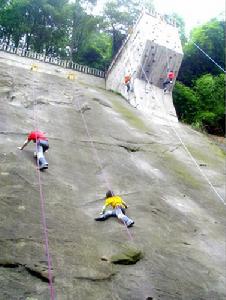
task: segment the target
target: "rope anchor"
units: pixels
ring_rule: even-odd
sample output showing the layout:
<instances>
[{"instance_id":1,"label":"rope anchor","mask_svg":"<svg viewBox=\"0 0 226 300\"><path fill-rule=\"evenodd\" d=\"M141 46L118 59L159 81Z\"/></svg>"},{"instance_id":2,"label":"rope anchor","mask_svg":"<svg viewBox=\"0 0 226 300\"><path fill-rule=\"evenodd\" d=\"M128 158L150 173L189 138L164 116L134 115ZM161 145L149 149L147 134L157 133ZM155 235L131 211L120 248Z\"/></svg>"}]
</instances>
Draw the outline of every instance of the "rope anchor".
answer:
<instances>
[{"instance_id":1,"label":"rope anchor","mask_svg":"<svg viewBox=\"0 0 226 300\"><path fill-rule=\"evenodd\" d=\"M32 64L31 67L30 71L31 70L32 71L37 71L38 69L38 65L36 64Z\"/></svg>"},{"instance_id":2,"label":"rope anchor","mask_svg":"<svg viewBox=\"0 0 226 300\"><path fill-rule=\"evenodd\" d=\"M71 80L75 80L75 76L76 78L75 73L71 72L69 74L68 72L67 79Z\"/></svg>"}]
</instances>

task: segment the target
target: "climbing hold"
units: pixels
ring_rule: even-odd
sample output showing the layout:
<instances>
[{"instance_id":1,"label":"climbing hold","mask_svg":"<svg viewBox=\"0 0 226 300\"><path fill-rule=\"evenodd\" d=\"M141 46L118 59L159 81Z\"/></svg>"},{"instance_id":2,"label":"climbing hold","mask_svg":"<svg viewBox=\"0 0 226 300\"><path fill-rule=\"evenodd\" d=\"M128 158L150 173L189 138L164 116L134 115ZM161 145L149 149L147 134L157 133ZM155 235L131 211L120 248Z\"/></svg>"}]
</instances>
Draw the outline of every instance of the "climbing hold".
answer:
<instances>
[{"instance_id":1,"label":"climbing hold","mask_svg":"<svg viewBox=\"0 0 226 300\"><path fill-rule=\"evenodd\" d=\"M103 261L108 261L110 259L105 256L102 256L101 259Z\"/></svg>"},{"instance_id":2,"label":"climbing hold","mask_svg":"<svg viewBox=\"0 0 226 300\"><path fill-rule=\"evenodd\" d=\"M38 66L36 64L32 64L31 67L31 71L37 71L38 70Z\"/></svg>"},{"instance_id":3,"label":"climbing hold","mask_svg":"<svg viewBox=\"0 0 226 300\"><path fill-rule=\"evenodd\" d=\"M75 74L72 72L70 72L69 74L68 72L67 79L71 80L75 80Z\"/></svg>"}]
</instances>

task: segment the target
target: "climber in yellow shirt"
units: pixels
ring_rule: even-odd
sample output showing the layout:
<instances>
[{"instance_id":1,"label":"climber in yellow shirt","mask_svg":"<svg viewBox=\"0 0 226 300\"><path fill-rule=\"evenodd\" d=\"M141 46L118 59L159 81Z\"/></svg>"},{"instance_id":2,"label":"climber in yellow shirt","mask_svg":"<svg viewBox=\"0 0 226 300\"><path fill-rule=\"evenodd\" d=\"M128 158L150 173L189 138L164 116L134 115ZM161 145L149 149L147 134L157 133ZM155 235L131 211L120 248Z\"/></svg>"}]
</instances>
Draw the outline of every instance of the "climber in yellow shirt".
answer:
<instances>
[{"instance_id":1,"label":"climber in yellow shirt","mask_svg":"<svg viewBox=\"0 0 226 300\"><path fill-rule=\"evenodd\" d=\"M109 190L106 194L106 198L105 203L103 207L99 217L95 218L96 221L104 221L110 217L116 217L120 220L128 227L129 227L133 226L134 222L134 221L125 215L125 210L127 207L126 203L123 201L121 197L117 196L115 196L113 192ZM110 206L114 209L112 210L107 210L106 212L106 208L109 206Z\"/></svg>"}]
</instances>

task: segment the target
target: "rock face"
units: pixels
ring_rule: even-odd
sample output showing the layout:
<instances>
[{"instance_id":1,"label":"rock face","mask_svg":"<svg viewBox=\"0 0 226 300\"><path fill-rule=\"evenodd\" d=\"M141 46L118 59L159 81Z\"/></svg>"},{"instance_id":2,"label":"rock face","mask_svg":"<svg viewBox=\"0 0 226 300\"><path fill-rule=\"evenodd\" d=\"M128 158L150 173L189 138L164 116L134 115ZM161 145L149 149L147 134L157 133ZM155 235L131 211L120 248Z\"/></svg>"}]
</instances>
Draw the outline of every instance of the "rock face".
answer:
<instances>
[{"instance_id":1,"label":"rock face","mask_svg":"<svg viewBox=\"0 0 226 300\"><path fill-rule=\"evenodd\" d=\"M57 300L104 300L108 299L135 300L152 299L177 300L204 299L225 299L225 229L226 211L224 205L182 146L175 133L179 135L219 195L224 198L225 171L224 166L225 154L205 136L179 123L169 124L166 112L160 117L149 117L132 107L121 97L104 90L104 80L79 73L74 81L67 80L67 71L56 72L55 67L39 63L37 72L32 72L30 68L32 61L0 52L0 258L0 299L5 300L31 299L41 300L50 299L47 274L48 270L40 205L38 176L33 155L34 145L30 144L22 151L17 149L24 141L28 132L36 127L34 120L34 101L39 129L47 133L51 147L46 156L50 168L40 174L45 204L45 218L48 230L49 250L52 260L53 285ZM93 221L102 208L104 195L109 187L126 201L129 207L127 213L136 223L129 230L114 218L101 222ZM138 249L144 255L136 264L128 265L114 264L102 257L110 258L120 253L125 247Z\"/></svg>"},{"instance_id":2,"label":"rock face","mask_svg":"<svg viewBox=\"0 0 226 300\"><path fill-rule=\"evenodd\" d=\"M130 265L135 264L143 257L142 253L139 249L128 247L118 253L113 255L110 260L112 263L117 264Z\"/></svg>"}]
</instances>

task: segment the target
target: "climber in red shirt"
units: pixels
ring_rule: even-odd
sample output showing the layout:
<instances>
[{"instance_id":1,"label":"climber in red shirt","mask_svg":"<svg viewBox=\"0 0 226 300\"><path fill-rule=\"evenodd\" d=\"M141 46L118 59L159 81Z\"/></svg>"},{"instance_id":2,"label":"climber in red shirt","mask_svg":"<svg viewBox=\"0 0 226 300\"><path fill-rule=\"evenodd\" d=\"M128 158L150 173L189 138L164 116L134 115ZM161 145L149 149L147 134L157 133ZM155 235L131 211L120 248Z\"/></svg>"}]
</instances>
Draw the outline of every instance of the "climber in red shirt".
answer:
<instances>
[{"instance_id":1,"label":"climber in red shirt","mask_svg":"<svg viewBox=\"0 0 226 300\"><path fill-rule=\"evenodd\" d=\"M23 150L32 140L35 144L36 142L36 152L34 152L34 156L37 157L37 163L40 170L46 169L48 168L48 164L44 156L44 152L45 152L49 149L49 145L48 140L44 133L40 131L33 131L28 134L27 138L24 143L21 147L18 147L19 150Z\"/></svg>"},{"instance_id":2,"label":"climber in red shirt","mask_svg":"<svg viewBox=\"0 0 226 300\"><path fill-rule=\"evenodd\" d=\"M169 85L173 83L173 79L175 78L175 75L173 71L171 70L169 73L168 71L167 78L163 83L163 87L165 93L166 92Z\"/></svg>"},{"instance_id":3,"label":"climber in red shirt","mask_svg":"<svg viewBox=\"0 0 226 300\"><path fill-rule=\"evenodd\" d=\"M127 88L127 92L131 91L130 90L131 75L130 73L126 75L125 75L124 79L124 83Z\"/></svg>"}]
</instances>

